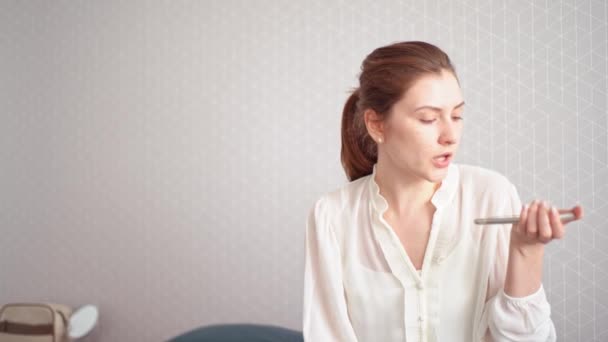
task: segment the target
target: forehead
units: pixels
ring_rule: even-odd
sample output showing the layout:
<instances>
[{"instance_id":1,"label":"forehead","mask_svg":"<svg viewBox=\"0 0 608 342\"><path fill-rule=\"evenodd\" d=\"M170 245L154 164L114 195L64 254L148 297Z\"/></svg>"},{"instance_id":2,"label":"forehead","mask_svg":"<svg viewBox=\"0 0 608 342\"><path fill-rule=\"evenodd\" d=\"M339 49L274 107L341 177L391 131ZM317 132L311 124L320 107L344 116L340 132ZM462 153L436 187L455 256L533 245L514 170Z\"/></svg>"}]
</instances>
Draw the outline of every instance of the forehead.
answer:
<instances>
[{"instance_id":1,"label":"forehead","mask_svg":"<svg viewBox=\"0 0 608 342\"><path fill-rule=\"evenodd\" d=\"M418 107L428 105L442 108L449 110L463 101L462 93L457 80L450 72L444 72L440 75L432 74L422 76L416 80L399 101L394 105L405 110L412 110Z\"/></svg>"}]
</instances>

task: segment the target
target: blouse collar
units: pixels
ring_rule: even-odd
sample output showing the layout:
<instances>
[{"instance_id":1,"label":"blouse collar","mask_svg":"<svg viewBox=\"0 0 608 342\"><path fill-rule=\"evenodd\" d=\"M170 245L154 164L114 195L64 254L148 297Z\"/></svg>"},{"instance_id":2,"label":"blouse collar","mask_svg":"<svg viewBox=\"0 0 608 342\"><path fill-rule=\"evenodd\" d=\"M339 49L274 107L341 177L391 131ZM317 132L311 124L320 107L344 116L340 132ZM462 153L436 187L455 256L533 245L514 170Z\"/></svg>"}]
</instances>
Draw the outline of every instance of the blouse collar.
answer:
<instances>
[{"instance_id":1,"label":"blouse collar","mask_svg":"<svg viewBox=\"0 0 608 342\"><path fill-rule=\"evenodd\" d=\"M452 198L456 191L459 178L459 169L455 163L450 163L448 166L447 174L439 187L432 196L431 201L435 207L439 210L445 206ZM372 198L372 202L377 210L382 214L388 209L388 203L384 197L380 194L379 187L375 180L377 169L377 162L373 166L373 171L369 178L369 187Z\"/></svg>"}]
</instances>

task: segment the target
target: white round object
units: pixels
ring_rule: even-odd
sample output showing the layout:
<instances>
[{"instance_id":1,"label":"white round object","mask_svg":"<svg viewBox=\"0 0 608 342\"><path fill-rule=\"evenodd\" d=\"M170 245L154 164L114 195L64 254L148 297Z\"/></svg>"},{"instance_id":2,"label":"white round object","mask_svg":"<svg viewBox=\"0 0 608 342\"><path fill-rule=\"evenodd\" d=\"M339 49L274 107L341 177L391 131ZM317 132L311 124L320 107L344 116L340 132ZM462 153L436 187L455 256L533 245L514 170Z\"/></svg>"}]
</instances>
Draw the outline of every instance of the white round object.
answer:
<instances>
[{"instance_id":1,"label":"white round object","mask_svg":"<svg viewBox=\"0 0 608 342\"><path fill-rule=\"evenodd\" d=\"M98 319L98 310L96 306L92 305L85 305L74 312L70 317L69 321L68 334L70 338L77 339L83 337L91 331L96 324Z\"/></svg>"}]
</instances>

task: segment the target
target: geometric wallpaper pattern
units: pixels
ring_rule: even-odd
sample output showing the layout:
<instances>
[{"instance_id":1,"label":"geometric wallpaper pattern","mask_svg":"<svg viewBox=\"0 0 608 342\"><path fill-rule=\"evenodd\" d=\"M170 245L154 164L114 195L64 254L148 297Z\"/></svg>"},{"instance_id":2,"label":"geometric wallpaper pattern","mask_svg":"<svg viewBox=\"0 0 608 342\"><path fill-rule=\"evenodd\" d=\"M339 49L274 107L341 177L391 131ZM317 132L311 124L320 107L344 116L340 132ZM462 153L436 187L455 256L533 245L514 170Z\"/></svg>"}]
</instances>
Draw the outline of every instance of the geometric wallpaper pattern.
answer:
<instances>
[{"instance_id":1,"label":"geometric wallpaper pattern","mask_svg":"<svg viewBox=\"0 0 608 342\"><path fill-rule=\"evenodd\" d=\"M19 301L54 301L77 307L91 302L100 308L99 325L84 341L162 341L195 327L224 321L274 324L301 330L305 218L317 197L347 182L339 161L341 110L351 88L355 86L361 62L373 49L396 41L421 40L436 44L450 55L460 79L466 105L463 138L454 162L480 165L503 173L516 185L523 202L544 198L562 208L583 205L585 218L567 225L566 236L547 245L543 276L559 341L608 341L608 6L605 0L567 1L483 1L479 0L337 1L106 1L0 2L0 303Z\"/></svg>"}]
</instances>

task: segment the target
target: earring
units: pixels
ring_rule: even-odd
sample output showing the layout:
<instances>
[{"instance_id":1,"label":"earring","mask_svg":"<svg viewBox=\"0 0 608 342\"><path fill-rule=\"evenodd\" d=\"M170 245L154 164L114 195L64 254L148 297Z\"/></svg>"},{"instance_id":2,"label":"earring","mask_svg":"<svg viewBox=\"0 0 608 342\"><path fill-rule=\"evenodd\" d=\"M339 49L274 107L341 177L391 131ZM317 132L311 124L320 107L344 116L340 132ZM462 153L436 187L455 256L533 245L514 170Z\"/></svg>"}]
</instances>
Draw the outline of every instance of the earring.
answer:
<instances>
[{"instance_id":1,"label":"earring","mask_svg":"<svg viewBox=\"0 0 608 342\"><path fill-rule=\"evenodd\" d=\"M381 143L382 142L382 138L379 138L378 141L379 142Z\"/></svg>"}]
</instances>

